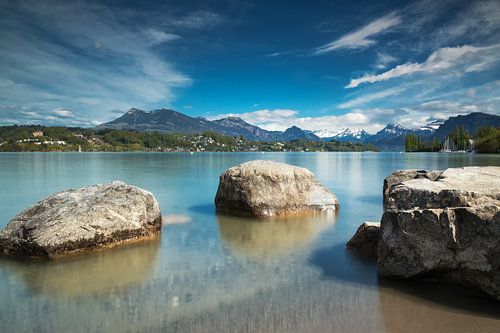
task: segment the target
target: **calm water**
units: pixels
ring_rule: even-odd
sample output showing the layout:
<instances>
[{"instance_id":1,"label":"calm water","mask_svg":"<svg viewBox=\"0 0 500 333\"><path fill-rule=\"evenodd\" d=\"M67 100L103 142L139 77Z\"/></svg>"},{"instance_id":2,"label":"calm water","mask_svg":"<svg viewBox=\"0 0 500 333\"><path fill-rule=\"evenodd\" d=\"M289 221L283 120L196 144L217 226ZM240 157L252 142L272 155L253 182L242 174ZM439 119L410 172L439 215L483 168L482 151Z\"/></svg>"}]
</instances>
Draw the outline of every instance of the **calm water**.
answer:
<instances>
[{"instance_id":1,"label":"calm water","mask_svg":"<svg viewBox=\"0 0 500 333\"><path fill-rule=\"evenodd\" d=\"M422 284L411 284L377 279L375 262L358 260L345 251L345 244L361 222L368 220L378 221L382 213L381 194L383 178L394 170L407 168L432 169L470 165L500 165L500 156L457 154L345 153L207 153L199 154L91 153L17 154L0 154L0 226L4 227L15 214L45 196L57 191L91 184L120 180L148 189L155 194L167 221L183 223L165 225L160 238L154 241L54 262L0 260L0 332L145 332L149 331L190 332L500 332L500 303L464 295L459 291ZM254 159L269 159L307 167L338 196L342 207L337 217L294 220L269 223L219 216L214 213L213 201L219 176L227 167Z\"/></svg>"}]
</instances>

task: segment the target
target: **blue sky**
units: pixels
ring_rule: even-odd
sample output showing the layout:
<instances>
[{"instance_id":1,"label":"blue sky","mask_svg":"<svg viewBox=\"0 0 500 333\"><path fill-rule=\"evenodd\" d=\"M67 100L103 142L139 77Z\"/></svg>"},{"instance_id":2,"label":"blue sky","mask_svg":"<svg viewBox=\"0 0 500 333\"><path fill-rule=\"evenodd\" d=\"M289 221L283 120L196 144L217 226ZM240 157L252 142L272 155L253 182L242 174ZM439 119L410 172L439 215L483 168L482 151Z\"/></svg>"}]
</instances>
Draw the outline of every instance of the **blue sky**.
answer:
<instances>
[{"instance_id":1,"label":"blue sky","mask_svg":"<svg viewBox=\"0 0 500 333\"><path fill-rule=\"evenodd\" d=\"M93 2L22 1L17 2L0 0L0 124L34 124L78 126L92 126L115 118L132 107L146 109L171 108L192 116L202 116L210 119L228 115L237 115L249 122L267 129L282 130L292 125L311 130L350 128L363 128L372 134L391 121L409 127L417 127L435 119L479 111L500 115L500 1L280 1L172 1L162 2L111 1Z\"/></svg>"}]
</instances>

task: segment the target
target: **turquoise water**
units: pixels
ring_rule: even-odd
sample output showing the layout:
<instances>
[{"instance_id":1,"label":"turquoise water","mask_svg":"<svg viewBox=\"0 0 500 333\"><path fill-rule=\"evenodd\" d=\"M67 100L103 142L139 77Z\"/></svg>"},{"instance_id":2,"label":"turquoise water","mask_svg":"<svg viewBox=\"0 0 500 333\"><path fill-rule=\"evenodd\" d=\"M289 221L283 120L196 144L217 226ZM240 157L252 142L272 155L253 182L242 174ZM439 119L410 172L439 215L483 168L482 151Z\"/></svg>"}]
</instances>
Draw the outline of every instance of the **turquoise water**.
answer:
<instances>
[{"instance_id":1,"label":"turquoise water","mask_svg":"<svg viewBox=\"0 0 500 333\"><path fill-rule=\"evenodd\" d=\"M161 237L154 241L52 262L0 260L0 332L246 332L500 332L500 305L492 301L465 295L459 291L432 285L404 283L377 279L375 262L359 260L345 251L345 243L364 220L380 220L382 209L382 183L385 176L397 169L439 169L469 165L500 165L500 156L464 154L340 153L220 153L182 154L170 153L0 153L0 227L4 227L13 216L38 200L54 192L90 184L121 180L153 192L158 199L167 224L163 228ZM313 218L267 223L215 215L213 203L219 176L226 168L252 159L270 159L308 168L339 197L341 207L337 217Z\"/></svg>"}]
</instances>

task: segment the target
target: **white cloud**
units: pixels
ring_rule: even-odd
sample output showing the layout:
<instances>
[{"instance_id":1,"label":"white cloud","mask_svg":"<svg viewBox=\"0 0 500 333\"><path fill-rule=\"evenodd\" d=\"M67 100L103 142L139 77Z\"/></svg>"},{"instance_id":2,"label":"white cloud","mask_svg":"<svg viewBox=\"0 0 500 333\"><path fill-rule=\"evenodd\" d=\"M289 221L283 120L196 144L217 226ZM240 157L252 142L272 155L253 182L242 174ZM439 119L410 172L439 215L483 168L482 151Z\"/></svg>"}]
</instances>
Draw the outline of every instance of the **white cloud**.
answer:
<instances>
[{"instance_id":1,"label":"white cloud","mask_svg":"<svg viewBox=\"0 0 500 333\"><path fill-rule=\"evenodd\" d=\"M145 29L144 33L150 44L153 45L159 44L175 40L181 38L179 35L159 30L152 28L147 28L149 29Z\"/></svg>"},{"instance_id":2,"label":"white cloud","mask_svg":"<svg viewBox=\"0 0 500 333\"><path fill-rule=\"evenodd\" d=\"M486 106L461 101L439 100L433 100L410 106L403 108L406 112L404 115L398 118L398 123L409 128L418 128L434 119L448 119L449 117L468 114L474 112L489 111Z\"/></svg>"},{"instance_id":3,"label":"white cloud","mask_svg":"<svg viewBox=\"0 0 500 333\"><path fill-rule=\"evenodd\" d=\"M53 112L56 116L64 118L70 118L75 117L74 113L72 111L61 108L58 108L53 111Z\"/></svg>"},{"instance_id":4,"label":"white cloud","mask_svg":"<svg viewBox=\"0 0 500 333\"><path fill-rule=\"evenodd\" d=\"M406 90L405 88L390 88L392 89L387 89L379 92L362 95L358 97L352 99L338 105L338 107L342 109L346 109L355 107L377 100L385 98L391 96L398 95L402 92Z\"/></svg>"},{"instance_id":5,"label":"white cloud","mask_svg":"<svg viewBox=\"0 0 500 333\"><path fill-rule=\"evenodd\" d=\"M295 110L287 109L275 109L271 110L267 109L258 110L239 114L226 114L214 116L208 119L218 119L226 117L239 117L249 123L263 128L267 130L283 130L293 125L291 125L295 120L296 116L299 112Z\"/></svg>"},{"instance_id":6,"label":"white cloud","mask_svg":"<svg viewBox=\"0 0 500 333\"><path fill-rule=\"evenodd\" d=\"M433 73L445 70L456 75L472 72L482 71L490 67L494 63L499 61L498 54L500 50L500 44L496 44L491 46L481 47L477 47L468 45L453 47L442 48L434 52L422 63L409 63L397 66L387 71L380 74L376 74L366 75L356 79L352 79L346 88L353 88L365 83L374 83L388 80L416 73Z\"/></svg>"},{"instance_id":7,"label":"white cloud","mask_svg":"<svg viewBox=\"0 0 500 333\"><path fill-rule=\"evenodd\" d=\"M369 132L373 133L384 127L388 120L394 118L398 111L386 109L372 109L362 110L360 109L340 115L323 116L313 117L301 117L299 111L290 109L265 109L256 111L237 114L231 114L217 115L209 119L217 119L229 116L239 117L249 123L270 131L282 131L292 126L296 126L302 129L309 130L321 130L325 129L334 130L339 130L346 127L351 128L362 128Z\"/></svg>"},{"instance_id":8,"label":"white cloud","mask_svg":"<svg viewBox=\"0 0 500 333\"><path fill-rule=\"evenodd\" d=\"M385 32L401 23L401 17L392 13L378 19L359 29L345 35L336 40L316 48L314 52L316 54L322 54L341 49L360 49L368 47L377 43L374 39L369 38Z\"/></svg>"}]
</instances>

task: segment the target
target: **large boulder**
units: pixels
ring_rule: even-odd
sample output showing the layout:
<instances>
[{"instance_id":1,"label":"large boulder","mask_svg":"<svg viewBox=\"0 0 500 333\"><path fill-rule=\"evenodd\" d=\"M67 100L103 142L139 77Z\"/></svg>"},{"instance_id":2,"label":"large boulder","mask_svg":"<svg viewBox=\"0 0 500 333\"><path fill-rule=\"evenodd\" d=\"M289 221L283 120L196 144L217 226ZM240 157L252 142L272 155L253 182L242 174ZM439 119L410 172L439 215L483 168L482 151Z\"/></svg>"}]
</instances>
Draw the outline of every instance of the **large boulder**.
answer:
<instances>
[{"instance_id":1,"label":"large boulder","mask_svg":"<svg viewBox=\"0 0 500 333\"><path fill-rule=\"evenodd\" d=\"M286 215L309 214L317 212L333 212L339 207L339 203L335 195L327 188L319 183L312 172L307 169L276 162L256 160L244 163L226 170L221 176L215 200L215 204L218 212L230 213L240 215L247 215L259 217L281 216Z\"/></svg>"},{"instance_id":2,"label":"large boulder","mask_svg":"<svg viewBox=\"0 0 500 333\"><path fill-rule=\"evenodd\" d=\"M113 182L109 184L91 186L60 192L46 198L15 216L0 234L0 254L27 257L46 257L53 258L80 251L112 246L120 243L150 238L159 233L161 229L162 221L159 205L153 194L137 187L120 182Z\"/></svg>"},{"instance_id":3,"label":"large boulder","mask_svg":"<svg viewBox=\"0 0 500 333\"><path fill-rule=\"evenodd\" d=\"M357 230L353 237L346 243L347 247L353 252L361 256L369 258L376 258L377 256L379 237L380 239L380 223L376 222L363 222Z\"/></svg>"},{"instance_id":4,"label":"large boulder","mask_svg":"<svg viewBox=\"0 0 500 333\"><path fill-rule=\"evenodd\" d=\"M381 223L381 236L378 249L378 271L381 276L428 278L454 282L485 293L500 301L500 167L466 167L445 170L429 177L414 177L414 170L407 177L400 171L386 178L386 184L390 184L384 194L385 208Z\"/></svg>"}]
</instances>

